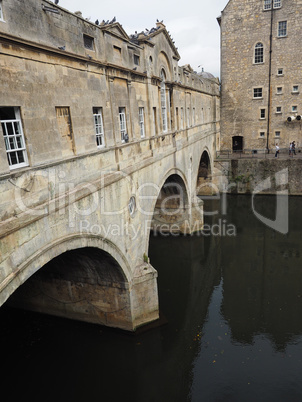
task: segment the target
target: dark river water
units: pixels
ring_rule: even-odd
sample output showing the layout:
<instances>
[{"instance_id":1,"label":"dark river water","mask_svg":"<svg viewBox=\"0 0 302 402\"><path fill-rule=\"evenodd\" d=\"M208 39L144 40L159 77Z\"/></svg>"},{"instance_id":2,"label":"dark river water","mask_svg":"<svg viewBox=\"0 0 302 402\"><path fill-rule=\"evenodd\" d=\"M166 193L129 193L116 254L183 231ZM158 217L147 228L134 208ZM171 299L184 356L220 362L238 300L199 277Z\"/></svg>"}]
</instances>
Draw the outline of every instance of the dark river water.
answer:
<instances>
[{"instance_id":1,"label":"dark river water","mask_svg":"<svg viewBox=\"0 0 302 402\"><path fill-rule=\"evenodd\" d=\"M1 334L1 375L2 395L8 393L5 401L106 401L157 402L208 401L302 401L302 198L294 197L289 199L289 233L282 234L268 226L254 215L250 196L229 196L224 211L220 201L205 201L205 211L218 211L216 215L206 217L207 229L203 236L183 237L152 237L149 252L151 263L158 271L158 281L161 316L161 325L132 334L88 324L10 309L4 305L0 310ZM272 221L276 212L276 199L272 196L258 196L255 203L256 211ZM282 214L287 218L286 207Z\"/></svg>"}]
</instances>

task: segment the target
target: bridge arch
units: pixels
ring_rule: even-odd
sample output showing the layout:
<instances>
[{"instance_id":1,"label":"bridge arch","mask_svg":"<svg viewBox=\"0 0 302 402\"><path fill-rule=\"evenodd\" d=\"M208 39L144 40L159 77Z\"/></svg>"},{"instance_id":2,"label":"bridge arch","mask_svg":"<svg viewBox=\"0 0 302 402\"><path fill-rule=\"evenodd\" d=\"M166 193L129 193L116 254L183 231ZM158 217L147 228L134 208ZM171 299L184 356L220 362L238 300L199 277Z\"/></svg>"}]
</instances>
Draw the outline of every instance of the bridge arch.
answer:
<instances>
[{"instance_id":1,"label":"bridge arch","mask_svg":"<svg viewBox=\"0 0 302 402\"><path fill-rule=\"evenodd\" d=\"M151 225L151 231L155 234L186 234L192 232L192 222L194 226L196 216L192 202L192 191L184 174L178 169L174 168L167 172L160 185L160 190L153 205L153 217ZM149 245L150 234L147 239ZM197 221L200 222L200 215ZM195 231L200 230L200 227Z\"/></svg>"},{"instance_id":2,"label":"bridge arch","mask_svg":"<svg viewBox=\"0 0 302 402\"><path fill-rule=\"evenodd\" d=\"M204 149L202 153L200 158L199 163L197 170L196 189L196 194L199 195L209 195L213 193L211 178L212 178L212 166L213 166L210 155L211 155L208 149Z\"/></svg>"},{"instance_id":3,"label":"bridge arch","mask_svg":"<svg viewBox=\"0 0 302 402\"><path fill-rule=\"evenodd\" d=\"M134 312L136 303L138 304L135 281L131 278L129 264L119 249L111 242L98 236L73 235L52 243L48 247L41 250L24 263L19 273L9 285L10 296L9 303L14 306L58 316L130 330L134 330L140 323L141 318L138 313Z\"/></svg>"}]
</instances>

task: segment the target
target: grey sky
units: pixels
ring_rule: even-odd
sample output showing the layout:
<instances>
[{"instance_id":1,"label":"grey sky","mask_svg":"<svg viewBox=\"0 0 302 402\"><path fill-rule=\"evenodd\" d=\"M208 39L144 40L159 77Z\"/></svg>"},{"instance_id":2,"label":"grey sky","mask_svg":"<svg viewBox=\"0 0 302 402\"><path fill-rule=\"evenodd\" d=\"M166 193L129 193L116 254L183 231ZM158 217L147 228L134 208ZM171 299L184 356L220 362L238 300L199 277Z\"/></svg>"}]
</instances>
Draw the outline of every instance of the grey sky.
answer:
<instances>
[{"instance_id":1,"label":"grey sky","mask_svg":"<svg viewBox=\"0 0 302 402\"><path fill-rule=\"evenodd\" d=\"M123 27L128 35L132 34L136 31L140 32L146 28L150 29L156 25L156 19L162 20L173 39L181 57L179 65L190 64L195 71L201 72L200 64L206 71L210 72L215 76L219 76L220 62L220 33L219 26L216 19L227 4L228 0L187 0L183 2L178 2L174 0L154 0L150 1L132 0L116 0L112 1L88 0L60 0L58 5L72 12L81 11L84 18L89 18L93 22L97 19L106 21L111 19L115 16L117 20Z\"/></svg>"}]
</instances>

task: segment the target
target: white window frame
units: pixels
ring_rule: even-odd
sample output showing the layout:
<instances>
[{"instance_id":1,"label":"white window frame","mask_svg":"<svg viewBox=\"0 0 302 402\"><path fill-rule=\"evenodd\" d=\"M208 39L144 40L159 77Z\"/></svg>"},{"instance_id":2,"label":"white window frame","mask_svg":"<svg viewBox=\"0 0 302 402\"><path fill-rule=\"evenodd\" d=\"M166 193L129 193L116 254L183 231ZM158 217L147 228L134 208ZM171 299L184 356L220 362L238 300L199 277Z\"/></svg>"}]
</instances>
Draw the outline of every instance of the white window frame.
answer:
<instances>
[{"instance_id":1,"label":"white window frame","mask_svg":"<svg viewBox=\"0 0 302 402\"><path fill-rule=\"evenodd\" d=\"M270 10L272 5L272 0L264 0L264 10Z\"/></svg>"},{"instance_id":2,"label":"white window frame","mask_svg":"<svg viewBox=\"0 0 302 402\"><path fill-rule=\"evenodd\" d=\"M121 139L122 143L125 143L126 141L125 137L127 133L126 118L126 111L125 107L119 107L119 117L120 127Z\"/></svg>"},{"instance_id":3,"label":"white window frame","mask_svg":"<svg viewBox=\"0 0 302 402\"><path fill-rule=\"evenodd\" d=\"M276 109L276 113L278 114L282 113L282 107L281 106L277 106Z\"/></svg>"},{"instance_id":4,"label":"white window frame","mask_svg":"<svg viewBox=\"0 0 302 402\"><path fill-rule=\"evenodd\" d=\"M14 107L15 119L5 120L1 120L2 131L3 133L8 162L11 170L14 169L23 167L28 166L28 159L22 125L20 111L19 107ZM12 154L17 162L18 163L13 163ZM22 162L18 161L22 155Z\"/></svg>"},{"instance_id":5,"label":"white window frame","mask_svg":"<svg viewBox=\"0 0 302 402\"><path fill-rule=\"evenodd\" d=\"M287 21L279 21L278 24L278 36L279 38L286 37L287 35Z\"/></svg>"},{"instance_id":6,"label":"white window frame","mask_svg":"<svg viewBox=\"0 0 302 402\"><path fill-rule=\"evenodd\" d=\"M261 87L256 87L254 88L253 89L253 99L262 99L263 97L263 88ZM260 91L261 89L261 93L260 95Z\"/></svg>"},{"instance_id":7,"label":"white window frame","mask_svg":"<svg viewBox=\"0 0 302 402\"><path fill-rule=\"evenodd\" d=\"M4 22L2 21L4 21L3 13L3 9L2 0L0 0L0 21Z\"/></svg>"},{"instance_id":8,"label":"white window frame","mask_svg":"<svg viewBox=\"0 0 302 402\"><path fill-rule=\"evenodd\" d=\"M276 90L276 94L279 95L283 94L283 87L281 86L279 87L277 87Z\"/></svg>"},{"instance_id":9,"label":"white window frame","mask_svg":"<svg viewBox=\"0 0 302 402\"><path fill-rule=\"evenodd\" d=\"M264 48L263 43L259 42L255 45L254 52L254 64L260 64L264 63Z\"/></svg>"},{"instance_id":10,"label":"white window frame","mask_svg":"<svg viewBox=\"0 0 302 402\"><path fill-rule=\"evenodd\" d=\"M273 0L273 7L274 9L281 8L282 6L282 0Z\"/></svg>"},{"instance_id":11,"label":"white window frame","mask_svg":"<svg viewBox=\"0 0 302 402\"><path fill-rule=\"evenodd\" d=\"M102 108L98 107L94 107L93 110L94 123L96 138L97 147L99 148L103 148L105 145L104 134L104 130L102 112Z\"/></svg>"},{"instance_id":12,"label":"white window frame","mask_svg":"<svg viewBox=\"0 0 302 402\"><path fill-rule=\"evenodd\" d=\"M299 93L299 85L293 85L292 93Z\"/></svg>"},{"instance_id":13,"label":"white window frame","mask_svg":"<svg viewBox=\"0 0 302 402\"><path fill-rule=\"evenodd\" d=\"M144 107L139 107L139 118L140 134L141 138L144 138L145 137L145 133L144 118Z\"/></svg>"},{"instance_id":14,"label":"white window frame","mask_svg":"<svg viewBox=\"0 0 302 402\"><path fill-rule=\"evenodd\" d=\"M297 113L298 109L297 105L293 105L291 108L292 113Z\"/></svg>"},{"instance_id":15,"label":"white window frame","mask_svg":"<svg viewBox=\"0 0 302 402\"><path fill-rule=\"evenodd\" d=\"M284 75L283 70L283 68L278 68L277 73L278 76L283 76Z\"/></svg>"},{"instance_id":16,"label":"white window frame","mask_svg":"<svg viewBox=\"0 0 302 402\"><path fill-rule=\"evenodd\" d=\"M161 112L162 118L163 132L167 132L168 128L167 123L167 116L166 97L166 93L165 78L165 74L163 69L161 72L161 83L160 87L161 101Z\"/></svg>"},{"instance_id":17,"label":"white window frame","mask_svg":"<svg viewBox=\"0 0 302 402\"><path fill-rule=\"evenodd\" d=\"M275 133L275 138L280 138L281 136L281 131L280 130L276 130Z\"/></svg>"}]
</instances>

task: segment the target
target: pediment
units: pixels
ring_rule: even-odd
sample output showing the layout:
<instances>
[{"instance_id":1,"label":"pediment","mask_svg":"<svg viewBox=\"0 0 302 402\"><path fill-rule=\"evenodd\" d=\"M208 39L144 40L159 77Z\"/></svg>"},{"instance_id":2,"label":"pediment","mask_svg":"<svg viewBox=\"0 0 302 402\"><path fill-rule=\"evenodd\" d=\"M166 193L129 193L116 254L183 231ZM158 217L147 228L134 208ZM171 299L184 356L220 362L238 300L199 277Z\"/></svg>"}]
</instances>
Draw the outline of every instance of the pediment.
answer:
<instances>
[{"instance_id":1,"label":"pediment","mask_svg":"<svg viewBox=\"0 0 302 402\"><path fill-rule=\"evenodd\" d=\"M111 24L102 26L102 29L107 31L106 32L123 39L126 41L130 41L129 37L122 27L119 23L113 23L115 24Z\"/></svg>"},{"instance_id":2,"label":"pediment","mask_svg":"<svg viewBox=\"0 0 302 402\"><path fill-rule=\"evenodd\" d=\"M154 32L150 35L148 36L153 37L159 35L163 35L167 41L173 53L173 57L178 60L180 59L180 56L177 49L172 40L164 25L161 27L160 25L159 29Z\"/></svg>"}]
</instances>

